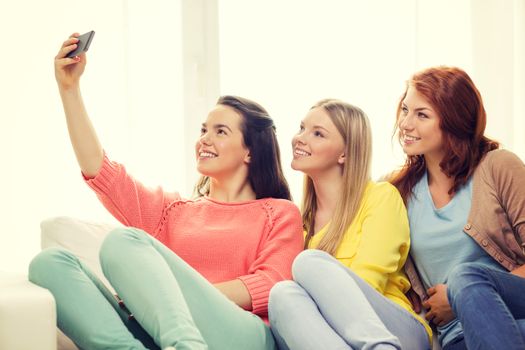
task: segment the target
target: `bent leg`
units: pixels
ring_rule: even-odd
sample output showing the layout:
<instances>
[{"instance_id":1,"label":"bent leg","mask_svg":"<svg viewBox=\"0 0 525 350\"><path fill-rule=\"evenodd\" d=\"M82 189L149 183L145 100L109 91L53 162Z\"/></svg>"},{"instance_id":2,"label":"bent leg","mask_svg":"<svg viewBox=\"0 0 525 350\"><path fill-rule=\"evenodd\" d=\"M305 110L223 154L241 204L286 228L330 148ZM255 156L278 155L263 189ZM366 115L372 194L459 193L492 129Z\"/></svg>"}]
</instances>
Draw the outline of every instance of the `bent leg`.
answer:
<instances>
[{"instance_id":1,"label":"bent leg","mask_svg":"<svg viewBox=\"0 0 525 350\"><path fill-rule=\"evenodd\" d=\"M380 294L352 271L343 265L332 256L324 252L316 250L303 251L296 259L293 268L294 279L306 290L318 306L322 314L333 329L349 344L354 348L363 349L430 349L428 336L423 325L409 312Z\"/></svg>"},{"instance_id":2,"label":"bent leg","mask_svg":"<svg viewBox=\"0 0 525 350\"><path fill-rule=\"evenodd\" d=\"M101 263L104 273L143 327L161 347L174 346L179 350L190 349L252 349L257 350L273 349L275 345L270 330L259 317L242 309L231 301L195 270L168 248L142 230L128 228L112 231L103 242L100 253Z\"/></svg>"},{"instance_id":3,"label":"bent leg","mask_svg":"<svg viewBox=\"0 0 525 350\"><path fill-rule=\"evenodd\" d=\"M525 349L525 342L520 323L516 320L525 318L525 300L522 295L525 288L525 279L515 275L479 264L469 263L457 266L450 274L447 285L447 292L450 304L463 327L465 342L469 349Z\"/></svg>"},{"instance_id":4,"label":"bent leg","mask_svg":"<svg viewBox=\"0 0 525 350\"><path fill-rule=\"evenodd\" d=\"M29 281L48 289L54 296L57 307L58 327L82 349L109 349L113 350L122 349L146 349L142 343L134 337L117 312L118 307L115 300L112 305L113 296L90 270L80 262L78 258L66 250L57 248L49 248L39 253L31 262L29 268Z\"/></svg>"},{"instance_id":5,"label":"bent leg","mask_svg":"<svg viewBox=\"0 0 525 350\"><path fill-rule=\"evenodd\" d=\"M347 350L351 348L328 324L321 314L316 304L304 289L294 281L284 281L276 284L272 289L270 293L269 304L269 315L271 328L277 342L279 350L286 350L290 349L295 350Z\"/></svg>"}]
</instances>

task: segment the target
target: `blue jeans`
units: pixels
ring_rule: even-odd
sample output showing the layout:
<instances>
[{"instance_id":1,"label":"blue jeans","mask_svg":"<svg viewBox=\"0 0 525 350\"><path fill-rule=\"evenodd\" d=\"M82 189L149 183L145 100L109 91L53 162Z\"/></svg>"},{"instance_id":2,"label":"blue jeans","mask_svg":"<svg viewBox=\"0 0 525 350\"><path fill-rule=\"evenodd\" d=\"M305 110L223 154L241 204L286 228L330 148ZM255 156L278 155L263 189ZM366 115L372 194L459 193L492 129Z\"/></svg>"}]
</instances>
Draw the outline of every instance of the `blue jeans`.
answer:
<instances>
[{"instance_id":1,"label":"blue jeans","mask_svg":"<svg viewBox=\"0 0 525 350\"><path fill-rule=\"evenodd\" d=\"M476 263L466 263L457 266L449 275L447 293L450 304L456 316L461 322L463 329L463 341L469 350L487 349L496 350L502 349L513 350L525 349L525 300L524 296L525 286L525 279L509 273ZM453 345L459 348L460 342Z\"/></svg>"},{"instance_id":2,"label":"blue jeans","mask_svg":"<svg viewBox=\"0 0 525 350\"><path fill-rule=\"evenodd\" d=\"M261 350L274 350L275 344L269 327L257 316L242 309L231 301L201 275L165 246L142 230L131 228L123 228L112 231L104 240L100 252L101 265L105 275L134 316L135 321L129 319L115 298L78 258L66 250L54 248L45 250L35 257L30 265L29 280L50 290L56 300L59 327L82 349L131 350L157 349L174 346L179 350L227 349L236 350L254 349Z\"/></svg>"},{"instance_id":3,"label":"blue jeans","mask_svg":"<svg viewBox=\"0 0 525 350\"><path fill-rule=\"evenodd\" d=\"M418 350L430 349L429 338L424 327L416 318L403 308L386 298L329 254L318 250L307 250L300 253L293 263L294 281L279 282L271 289L269 304L269 315L271 327L277 342L279 349L316 350L325 349L329 350L348 349L395 349Z\"/></svg>"}]
</instances>

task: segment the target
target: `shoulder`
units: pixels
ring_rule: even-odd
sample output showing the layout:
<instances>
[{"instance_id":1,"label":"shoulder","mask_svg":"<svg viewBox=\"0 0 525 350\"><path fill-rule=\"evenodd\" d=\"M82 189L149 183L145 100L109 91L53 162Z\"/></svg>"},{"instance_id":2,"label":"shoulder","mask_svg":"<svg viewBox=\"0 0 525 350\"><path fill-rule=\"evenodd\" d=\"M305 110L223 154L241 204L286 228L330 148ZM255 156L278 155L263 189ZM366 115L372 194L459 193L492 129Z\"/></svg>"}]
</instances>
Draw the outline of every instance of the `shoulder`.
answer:
<instances>
[{"instance_id":1,"label":"shoulder","mask_svg":"<svg viewBox=\"0 0 525 350\"><path fill-rule=\"evenodd\" d=\"M486 165L484 166L491 165L501 165L517 163L523 164L520 158L514 153L508 150L504 149L497 149L487 153L481 161L479 166Z\"/></svg>"},{"instance_id":2,"label":"shoulder","mask_svg":"<svg viewBox=\"0 0 525 350\"><path fill-rule=\"evenodd\" d=\"M284 199L270 198L260 199L262 205L267 208L271 210L275 213L285 213L298 214L300 217L300 212L298 208L292 201Z\"/></svg>"},{"instance_id":3,"label":"shoulder","mask_svg":"<svg viewBox=\"0 0 525 350\"><path fill-rule=\"evenodd\" d=\"M477 168L484 173L488 172L496 176L500 175L517 168L522 169L525 165L521 159L517 155L510 151L503 149L498 149L487 153L481 161Z\"/></svg>"},{"instance_id":4,"label":"shoulder","mask_svg":"<svg viewBox=\"0 0 525 350\"><path fill-rule=\"evenodd\" d=\"M399 191L391 184L387 182L370 182L363 196L363 201L361 207L367 212L381 213L383 215L397 214L406 210L406 209Z\"/></svg>"},{"instance_id":5,"label":"shoulder","mask_svg":"<svg viewBox=\"0 0 525 350\"><path fill-rule=\"evenodd\" d=\"M288 221L297 222L302 224L301 214L298 208L292 201L283 199L271 198L266 198L258 200L259 202L267 213L268 217L273 224L276 221Z\"/></svg>"},{"instance_id":6,"label":"shoulder","mask_svg":"<svg viewBox=\"0 0 525 350\"><path fill-rule=\"evenodd\" d=\"M365 191L364 195L365 199L374 201L395 200L401 200L401 197L397 188L388 182L373 182L371 181L368 185Z\"/></svg>"}]
</instances>

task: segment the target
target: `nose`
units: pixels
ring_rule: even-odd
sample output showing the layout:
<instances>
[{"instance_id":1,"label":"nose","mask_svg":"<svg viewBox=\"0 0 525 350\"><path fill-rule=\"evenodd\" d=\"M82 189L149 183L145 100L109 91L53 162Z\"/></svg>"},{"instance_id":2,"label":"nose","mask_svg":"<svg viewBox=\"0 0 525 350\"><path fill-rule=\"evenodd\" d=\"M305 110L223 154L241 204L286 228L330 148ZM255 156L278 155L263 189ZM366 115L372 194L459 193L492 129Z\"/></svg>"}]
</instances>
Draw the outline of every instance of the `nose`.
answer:
<instances>
[{"instance_id":1,"label":"nose","mask_svg":"<svg viewBox=\"0 0 525 350\"><path fill-rule=\"evenodd\" d=\"M413 128L413 116L409 113L405 115L401 115L398 122L399 129L404 130L412 130Z\"/></svg>"},{"instance_id":2,"label":"nose","mask_svg":"<svg viewBox=\"0 0 525 350\"><path fill-rule=\"evenodd\" d=\"M199 143L203 145L210 145L209 133L207 132L206 132L202 134L199 139Z\"/></svg>"},{"instance_id":3,"label":"nose","mask_svg":"<svg viewBox=\"0 0 525 350\"><path fill-rule=\"evenodd\" d=\"M298 143L304 145L305 143L304 136L304 132L298 132L292 139L292 145L294 145Z\"/></svg>"}]
</instances>

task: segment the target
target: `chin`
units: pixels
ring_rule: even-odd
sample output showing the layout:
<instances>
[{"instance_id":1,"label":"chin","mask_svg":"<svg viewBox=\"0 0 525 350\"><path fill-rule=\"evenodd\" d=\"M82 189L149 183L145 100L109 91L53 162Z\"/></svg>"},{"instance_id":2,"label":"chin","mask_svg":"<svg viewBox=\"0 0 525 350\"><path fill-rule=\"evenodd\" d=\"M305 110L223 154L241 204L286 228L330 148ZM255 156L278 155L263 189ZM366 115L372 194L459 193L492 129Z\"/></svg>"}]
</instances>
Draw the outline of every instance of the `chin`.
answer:
<instances>
[{"instance_id":1,"label":"chin","mask_svg":"<svg viewBox=\"0 0 525 350\"><path fill-rule=\"evenodd\" d=\"M416 156L421 154L421 152L419 152L415 149L407 148L403 147L403 152L408 156Z\"/></svg>"},{"instance_id":2,"label":"chin","mask_svg":"<svg viewBox=\"0 0 525 350\"><path fill-rule=\"evenodd\" d=\"M424 156L424 154L420 152L405 152L406 156L414 157L417 156Z\"/></svg>"},{"instance_id":3,"label":"chin","mask_svg":"<svg viewBox=\"0 0 525 350\"><path fill-rule=\"evenodd\" d=\"M211 175L212 177L212 172L209 171L209 169L205 169L207 168L201 165L197 165L196 169L201 175L210 177Z\"/></svg>"},{"instance_id":4,"label":"chin","mask_svg":"<svg viewBox=\"0 0 525 350\"><path fill-rule=\"evenodd\" d=\"M301 172L305 175L310 176L310 170L308 167L300 166L297 165L292 163L291 168L294 170Z\"/></svg>"},{"instance_id":5,"label":"chin","mask_svg":"<svg viewBox=\"0 0 525 350\"><path fill-rule=\"evenodd\" d=\"M299 166L295 160L292 160L291 165L291 167L293 170L302 171L302 169L300 165Z\"/></svg>"}]
</instances>

